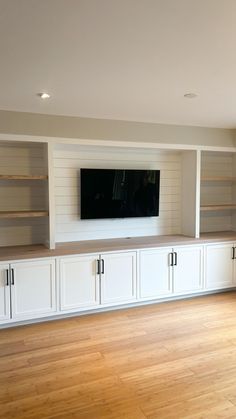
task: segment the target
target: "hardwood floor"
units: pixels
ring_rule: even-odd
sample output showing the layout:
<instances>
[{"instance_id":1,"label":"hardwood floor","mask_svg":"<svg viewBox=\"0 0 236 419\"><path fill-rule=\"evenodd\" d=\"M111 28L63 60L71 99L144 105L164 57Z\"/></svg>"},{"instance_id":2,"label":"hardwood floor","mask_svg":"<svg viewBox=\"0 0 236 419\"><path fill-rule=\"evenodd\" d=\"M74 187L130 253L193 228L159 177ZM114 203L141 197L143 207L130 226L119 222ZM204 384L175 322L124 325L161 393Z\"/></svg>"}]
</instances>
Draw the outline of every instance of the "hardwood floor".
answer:
<instances>
[{"instance_id":1,"label":"hardwood floor","mask_svg":"<svg viewBox=\"0 0 236 419\"><path fill-rule=\"evenodd\" d=\"M61 320L0 331L0 418L35 419L58 418L105 419L157 419L168 418L175 419L192 418L197 419L236 418L236 293L232 292L223 294L201 297L190 300L171 302L131 309Z\"/></svg>"}]
</instances>

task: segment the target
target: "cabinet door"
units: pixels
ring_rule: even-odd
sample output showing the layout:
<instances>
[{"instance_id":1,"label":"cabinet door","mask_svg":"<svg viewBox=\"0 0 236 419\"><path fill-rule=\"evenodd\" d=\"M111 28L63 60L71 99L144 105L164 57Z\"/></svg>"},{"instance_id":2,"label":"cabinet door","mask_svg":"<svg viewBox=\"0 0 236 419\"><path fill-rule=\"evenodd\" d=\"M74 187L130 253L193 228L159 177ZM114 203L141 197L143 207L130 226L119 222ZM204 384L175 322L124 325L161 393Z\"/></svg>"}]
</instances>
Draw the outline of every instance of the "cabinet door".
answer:
<instances>
[{"instance_id":1,"label":"cabinet door","mask_svg":"<svg viewBox=\"0 0 236 419\"><path fill-rule=\"evenodd\" d=\"M60 310L75 310L99 305L99 276L97 273L97 261L99 257L95 255L90 256L78 256L70 258L65 258L60 260Z\"/></svg>"},{"instance_id":2,"label":"cabinet door","mask_svg":"<svg viewBox=\"0 0 236 419\"><path fill-rule=\"evenodd\" d=\"M56 311L56 291L55 268L55 261L49 259L44 261L40 260L25 262L18 262L14 264L11 264L11 284L12 306L12 318L23 319L29 319L46 315L49 315Z\"/></svg>"},{"instance_id":3,"label":"cabinet door","mask_svg":"<svg viewBox=\"0 0 236 419\"><path fill-rule=\"evenodd\" d=\"M191 246L187 247L179 247L174 249L174 265L173 269L174 281L174 293L185 293L197 291L201 289L203 285L203 247L199 246Z\"/></svg>"},{"instance_id":4,"label":"cabinet door","mask_svg":"<svg viewBox=\"0 0 236 419\"><path fill-rule=\"evenodd\" d=\"M233 251L234 243L226 243L224 244L210 245L206 247L206 263L205 267L206 283L206 289L212 289L229 288L234 285L234 267L235 261L232 259L233 255Z\"/></svg>"},{"instance_id":5,"label":"cabinet door","mask_svg":"<svg viewBox=\"0 0 236 419\"><path fill-rule=\"evenodd\" d=\"M157 298L161 296L170 294L172 291L172 268L170 265L170 255L173 249L169 248L163 249L145 250L140 252L140 298Z\"/></svg>"},{"instance_id":6,"label":"cabinet door","mask_svg":"<svg viewBox=\"0 0 236 419\"><path fill-rule=\"evenodd\" d=\"M101 300L102 304L108 304L128 302L136 299L136 252L121 252L117 253L105 255L101 255L101 264L102 268L101 281Z\"/></svg>"},{"instance_id":7,"label":"cabinet door","mask_svg":"<svg viewBox=\"0 0 236 419\"><path fill-rule=\"evenodd\" d=\"M0 322L2 322L6 321L10 319L10 278L8 278L9 270L9 265L7 264L0 264Z\"/></svg>"}]
</instances>

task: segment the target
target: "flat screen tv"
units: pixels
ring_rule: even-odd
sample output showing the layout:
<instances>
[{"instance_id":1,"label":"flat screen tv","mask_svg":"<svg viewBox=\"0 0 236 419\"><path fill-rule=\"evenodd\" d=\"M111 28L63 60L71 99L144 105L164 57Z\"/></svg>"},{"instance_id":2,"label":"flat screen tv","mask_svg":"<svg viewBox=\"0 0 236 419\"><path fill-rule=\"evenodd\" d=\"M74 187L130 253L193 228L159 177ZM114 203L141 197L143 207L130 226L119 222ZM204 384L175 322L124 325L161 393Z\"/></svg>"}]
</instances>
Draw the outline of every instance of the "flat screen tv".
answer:
<instances>
[{"instance_id":1,"label":"flat screen tv","mask_svg":"<svg viewBox=\"0 0 236 419\"><path fill-rule=\"evenodd\" d=\"M92 169L82 168L80 172L81 202L81 219L100 219L115 218L138 217L151 217L159 215L159 201L160 179L160 170L137 170L103 169Z\"/></svg>"}]
</instances>

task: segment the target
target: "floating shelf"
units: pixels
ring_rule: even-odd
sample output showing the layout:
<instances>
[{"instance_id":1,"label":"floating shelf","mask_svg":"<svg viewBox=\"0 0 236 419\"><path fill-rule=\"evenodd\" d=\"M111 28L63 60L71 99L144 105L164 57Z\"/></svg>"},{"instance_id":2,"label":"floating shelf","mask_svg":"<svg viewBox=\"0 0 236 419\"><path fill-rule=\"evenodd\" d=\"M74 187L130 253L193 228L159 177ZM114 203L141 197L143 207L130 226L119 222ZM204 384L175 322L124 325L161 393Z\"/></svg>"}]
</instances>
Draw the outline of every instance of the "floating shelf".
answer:
<instances>
[{"instance_id":1,"label":"floating shelf","mask_svg":"<svg viewBox=\"0 0 236 419\"><path fill-rule=\"evenodd\" d=\"M48 178L48 176L46 175L0 175L0 180L47 180Z\"/></svg>"},{"instance_id":2,"label":"floating shelf","mask_svg":"<svg viewBox=\"0 0 236 419\"><path fill-rule=\"evenodd\" d=\"M19 218L23 218L40 217L46 217L49 215L48 211L42 210L36 210L32 211L0 211L0 219Z\"/></svg>"},{"instance_id":3,"label":"floating shelf","mask_svg":"<svg viewBox=\"0 0 236 419\"><path fill-rule=\"evenodd\" d=\"M201 179L201 181L225 181L236 182L236 177L224 176L203 176Z\"/></svg>"},{"instance_id":4,"label":"floating shelf","mask_svg":"<svg viewBox=\"0 0 236 419\"><path fill-rule=\"evenodd\" d=\"M200 210L203 211L214 211L225 210L236 209L236 204L222 204L220 205L204 205L200 207Z\"/></svg>"}]
</instances>

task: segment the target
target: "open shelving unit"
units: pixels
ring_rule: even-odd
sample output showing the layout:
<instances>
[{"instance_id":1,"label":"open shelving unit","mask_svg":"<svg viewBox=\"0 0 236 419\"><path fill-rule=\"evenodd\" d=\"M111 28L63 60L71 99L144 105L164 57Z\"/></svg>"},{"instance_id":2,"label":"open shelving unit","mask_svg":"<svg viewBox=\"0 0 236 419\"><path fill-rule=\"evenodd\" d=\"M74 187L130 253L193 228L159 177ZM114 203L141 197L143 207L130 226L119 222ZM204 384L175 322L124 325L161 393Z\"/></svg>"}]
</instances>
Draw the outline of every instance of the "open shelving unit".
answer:
<instances>
[{"instance_id":1,"label":"open shelving unit","mask_svg":"<svg viewBox=\"0 0 236 419\"><path fill-rule=\"evenodd\" d=\"M201 153L201 181L200 192L201 190L200 218L201 232L235 231L236 227L236 174L236 155L232 152L215 152L205 151Z\"/></svg>"},{"instance_id":2,"label":"open shelving unit","mask_svg":"<svg viewBox=\"0 0 236 419\"><path fill-rule=\"evenodd\" d=\"M53 249L56 243L124 237L175 235L179 234L197 239L201 233L214 233L225 231L236 231L236 148L204 147L191 147L175 144L169 145L149 143L144 144L119 142L119 145L113 142L94 140L56 139L52 140L40 138L14 139L0 139L0 246L35 245L42 244ZM123 220L92 220L88 222L80 219L80 192L79 171L81 167L143 169L160 169L161 174L160 193L160 212L158 218Z\"/></svg>"},{"instance_id":3,"label":"open shelving unit","mask_svg":"<svg viewBox=\"0 0 236 419\"><path fill-rule=\"evenodd\" d=\"M49 247L49 202L48 171L47 144L44 143L4 141L0 143L0 246L43 244Z\"/></svg>"}]
</instances>

